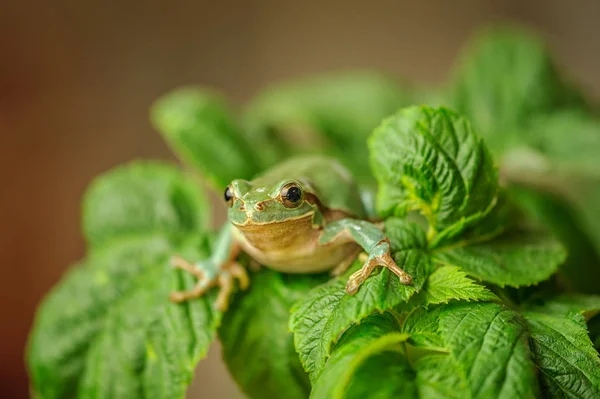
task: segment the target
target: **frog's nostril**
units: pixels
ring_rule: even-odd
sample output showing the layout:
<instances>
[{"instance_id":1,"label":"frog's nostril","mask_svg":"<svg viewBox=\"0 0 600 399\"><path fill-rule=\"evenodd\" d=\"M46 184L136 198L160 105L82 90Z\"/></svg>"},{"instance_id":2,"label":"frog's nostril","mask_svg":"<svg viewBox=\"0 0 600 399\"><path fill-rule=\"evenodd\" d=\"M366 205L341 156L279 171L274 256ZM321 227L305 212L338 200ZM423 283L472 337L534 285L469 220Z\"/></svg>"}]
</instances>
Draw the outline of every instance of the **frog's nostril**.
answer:
<instances>
[{"instance_id":1,"label":"frog's nostril","mask_svg":"<svg viewBox=\"0 0 600 399\"><path fill-rule=\"evenodd\" d=\"M261 202L259 202L255 204L255 209L258 211L262 211L263 209L263 203Z\"/></svg>"}]
</instances>

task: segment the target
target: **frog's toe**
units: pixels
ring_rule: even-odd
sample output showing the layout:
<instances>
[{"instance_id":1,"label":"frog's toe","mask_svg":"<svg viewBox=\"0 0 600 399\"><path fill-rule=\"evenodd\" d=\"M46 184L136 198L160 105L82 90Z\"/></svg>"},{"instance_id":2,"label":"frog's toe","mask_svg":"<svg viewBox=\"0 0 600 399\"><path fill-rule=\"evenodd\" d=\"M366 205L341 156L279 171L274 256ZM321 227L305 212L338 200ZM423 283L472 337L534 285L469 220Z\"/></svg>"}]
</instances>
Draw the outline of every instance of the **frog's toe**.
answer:
<instances>
[{"instance_id":1,"label":"frog's toe","mask_svg":"<svg viewBox=\"0 0 600 399\"><path fill-rule=\"evenodd\" d=\"M378 265L388 268L390 271L398 276L400 282L405 285L409 285L412 284L412 277L397 265L389 253L377 256L369 256L361 269L352 274L349 278L346 285L346 291L349 295L353 295L358 291L360 287Z\"/></svg>"},{"instance_id":2,"label":"frog's toe","mask_svg":"<svg viewBox=\"0 0 600 399\"><path fill-rule=\"evenodd\" d=\"M172 292L169 296L169 300L172 302L176 303L180 303L186 300L183 292Z\"/></svg>"},{"instance_id":3,"label":"frog's toe","mask_svg":"<svg viewBox=\"0 0 600 399\"><path fill-rule=\"evenodd\" d=\"M345 289L347 294L352 295L356 294L362 283L362 282L355 278L350 277L347 282L346 287Z\"/></svg>"},{"instance_id":4,"label":"frog's toe","mask_svg":"<svg viewBox=\"0 0 600 399\"><path fill-rule=\"evenodd\" d=\"M236 262L232 262L232 263L228 265L228 270L234 278L239 281L239 285L241 290L246 290L250 284L250 280L247 272L245 268Z\"/></svg>"},{"instance_id":5,"label":"frog's toe","mask_svg":"<svg viewBox=\"0 0 600 399\"><path fill-rule=\"evenodd\" d=\"M369 260L363 265L363 267L352 274L348 279L346 286L346 292L350 295L354 295L358 291L360 287L369 276L375 267L375 263Z\"/></svg>"},{"instance_id":6,"label":"frog's toe","mask_svg":"<svg viewBox=\"0 0 600 399\"><path fill-rule=\"evenodd\" d=\"M180 291L172 292L169 297L170 300L175 303L179 303L184 302L188 300L198 298L202 296L212 285L210 281L206 279L203 279L198 281L194 287L190 290L186 291Z\"/></svg>"},{"instance_id":7,"label":"frog's toe","mask_svg":"<svg viewBox=\"0 0 600 399\"><path fill-rule=\"evenodd\" d=\"M233 281L232 274L224 273L219 275L218 279L219 291L217 298L215 302L215 308L219 311L225 312L227 310L229 303L229 299L233 289Z\"/></svg>"},{"instance_id":8,"label":"frog's toe","mask_svg":"<svg viewBox=\"0 0 600 399\"><path fill-rule=\"evenodd\" d=\"M201 270L193 264L189 262L183 258L179 256L173 256L170 261L171 266L176 269L180 269L185 271L193 275L199 279L203 278L203 274Z\"/></svg>"},{"instance_id":9,"label":"frog's toe","mask_svg":"<svg viewBox=\"0 0 600 399\"><path fill-rule=\"evenodd\" d=\"M390 271L398 276L400 282L405 285L412 285L412 277L402 269L398 266L390 254L386 253L384 255L377 257L377 263L382 266L387 267Z\"/></svg>"}]
</instances>

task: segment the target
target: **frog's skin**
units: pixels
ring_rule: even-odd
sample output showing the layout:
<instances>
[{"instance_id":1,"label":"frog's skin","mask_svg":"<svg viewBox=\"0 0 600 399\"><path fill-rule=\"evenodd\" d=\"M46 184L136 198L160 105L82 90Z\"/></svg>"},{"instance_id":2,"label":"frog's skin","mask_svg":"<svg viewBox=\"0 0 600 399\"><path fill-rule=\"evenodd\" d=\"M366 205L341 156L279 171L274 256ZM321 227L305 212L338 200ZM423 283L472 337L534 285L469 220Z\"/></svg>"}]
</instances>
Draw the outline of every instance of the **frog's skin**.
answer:
<instances>
[{"instance_id":1,"label":"frog's skin","mask_svg":"<svg viewBox=\"0 0 600 399\"><path fill-rule=\"evenodd\" d=\"M238 279L243 290L248 286L249 280L246 271L236 260L240 252L244 252L257 262L278 271L289 273L312 273L330 270L334 275L340 275L349 267L362 249L367 255L364 266L349 277L345 291L351 295L357 292L360 286L377 266L387 267L399 277L401 284L411 284L413 279L392 260L388 239L378 226L366 220L366 211L356 184L348 171L335 160L320 156L304 156L291 159L272 168L252 181L234 180L225 191L225 200L229 207L228 214L229 223L224 226L215 245L215 251L209 259L193 264L179 257L174 257L172 262L175 267L188 271L198 278L198 283L191 291L171 293L171 301L178 302L199 297L215 284L221 287L216 303L217 310L226 310L234 279Z\"/></svg>"}]
</instances>

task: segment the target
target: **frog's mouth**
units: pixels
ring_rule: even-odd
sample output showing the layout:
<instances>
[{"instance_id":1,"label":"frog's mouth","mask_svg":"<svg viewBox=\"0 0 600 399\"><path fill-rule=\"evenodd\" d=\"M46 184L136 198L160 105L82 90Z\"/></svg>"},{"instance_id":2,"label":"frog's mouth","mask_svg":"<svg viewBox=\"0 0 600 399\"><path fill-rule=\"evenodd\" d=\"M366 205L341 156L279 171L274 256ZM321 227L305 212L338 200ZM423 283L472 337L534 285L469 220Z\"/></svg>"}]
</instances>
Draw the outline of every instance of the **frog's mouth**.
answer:
<instances>
[{"instance_id":1,"label":"frog's mouth","mask_svg":"<svg viewBox=\"0 0 600 399\"><path fill-rule=\"evenodd\" d=\"M300 216L282 221L274 222L257 223L249 218L244 224L232 223L243 235L250 244L255 247L262 250L283 250L291 247L299 243L307 240L307 235L313 234L312 221L314 212L310 212Z\"/></svg>"},{"instance_id":2,"label":"frog's mouth","mask_svg":"<svg viewBox=\"0 0 600 399\"><path fill-rule=\"evenodd\" d=\"M235 221L231 221L231 223L241 230L246 229L251 229L255 227L265 228L271 226L276 228L279 224L280 225L291 223L293 224L299 220L308 219L312 220L315 213L313 210L312 212L304 213L301 215L286 218L285 220L279 221L271 221L269 220L261 221L254 219L252 214L247 213L247 219L242 223Z\"/></svg>"}]
</instances>

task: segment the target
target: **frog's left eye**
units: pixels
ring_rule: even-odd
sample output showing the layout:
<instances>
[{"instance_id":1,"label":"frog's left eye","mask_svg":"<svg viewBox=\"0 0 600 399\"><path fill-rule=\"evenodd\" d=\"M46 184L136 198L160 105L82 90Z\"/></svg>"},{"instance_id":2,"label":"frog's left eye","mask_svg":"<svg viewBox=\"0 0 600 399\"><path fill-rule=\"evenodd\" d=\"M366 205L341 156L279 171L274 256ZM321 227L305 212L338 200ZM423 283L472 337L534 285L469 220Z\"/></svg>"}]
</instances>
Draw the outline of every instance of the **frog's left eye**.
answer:
<instances>
[{"instance_id":1,"label":"frog's left eye","mask_svg":"<svg viewBox=\"0 0 600 399\"><path fill-rule=\"evenodd\" d=\"M289 183L283 187L280 193L281 202L288 208L295 208L299 206L302 202L303 198L303 192L300 186L295 183Z\"/></svg>"},{"instance_id":2,"label":"frog's left eye","mask_svg":"<svg viewBox=\"0 0 600 399\"><path fill-rule=\"evenodd\" d=\"M234 198L233 189L232 190L231 186L227 186L224 192L224 199L228 206L231 207L232 207Z\"/></svg>"}]
</instances>

